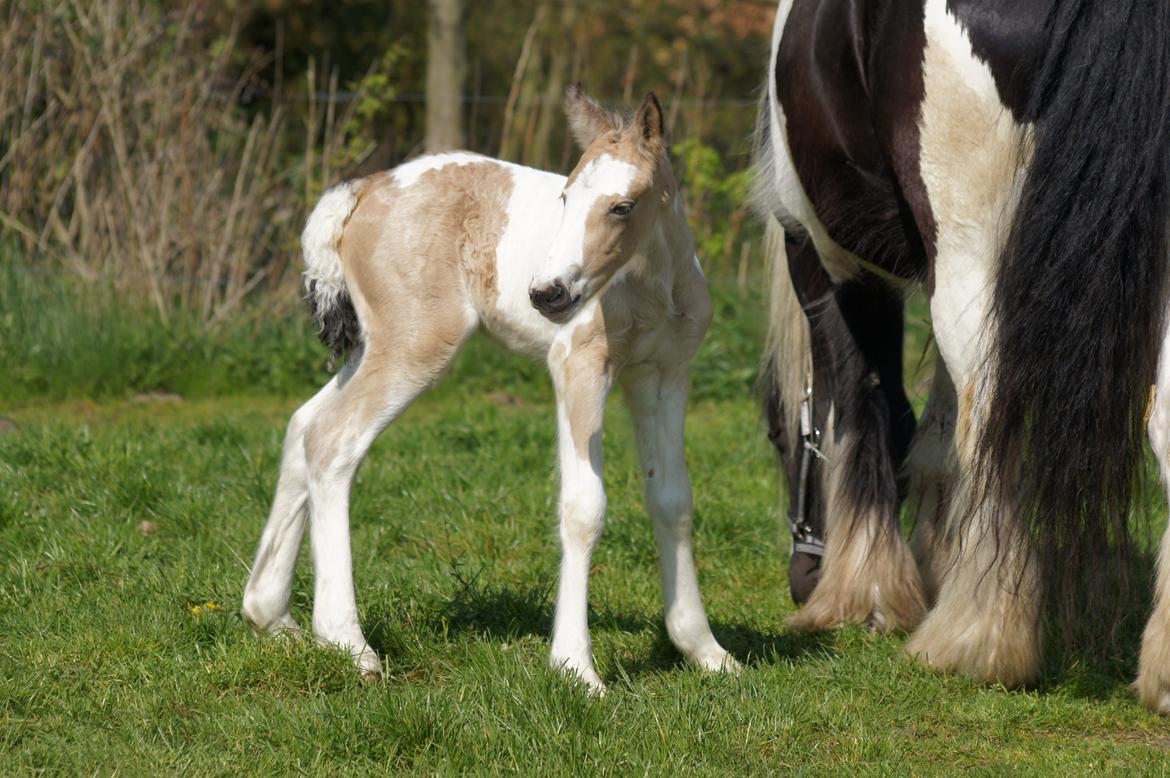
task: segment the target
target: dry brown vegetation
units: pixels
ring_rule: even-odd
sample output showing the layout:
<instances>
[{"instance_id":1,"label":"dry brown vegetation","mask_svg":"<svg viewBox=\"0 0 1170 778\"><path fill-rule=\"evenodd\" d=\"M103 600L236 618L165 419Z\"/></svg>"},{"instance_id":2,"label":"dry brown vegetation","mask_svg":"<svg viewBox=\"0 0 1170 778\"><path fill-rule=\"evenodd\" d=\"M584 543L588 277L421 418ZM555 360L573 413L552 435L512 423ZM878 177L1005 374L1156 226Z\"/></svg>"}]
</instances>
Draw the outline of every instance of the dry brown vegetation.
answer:
<instances>
[{"instance_id":1,"label":"dry brown vegetation","mask_svg":"<svg viewBox=\"0 0 1170 778\"><path fill-rule=\"evenodd\" d=\"M281 146L287 113L278 107L249 118L236 108L256 65L233 62L236 28L212 35L194 3L170 14L143 0L51 0L42 4L6 4L0 36L0 149L0 215L6 231L17 234L27 256L60 259L84 278L107 278L121 289L144 295L164 319L178 309L197 311L205 324L214 324L236 308L258 285L279 283L286 270L302 220L306 191L332 175L327 165L341 138L331 131L316 154L299 154L291 165ZM336 125L340 117L311 109L304 114L310 125Z\"/></svg>"},{"instance_id":2,"label":"dry brown vegetation","mask_svg":"<svg viewBox=\"0 0 1170 778\"><path fill-rule=\"evenodd\" d=\"M308 207L324 187L345 176L394 164L422 150L419 93L424 91L426 4L392 0L376 8L366 3L242 3L218 0L0 0L0 242L21 256L22 268L104 282L126 300L153 308L164 323L191 314L206 329L219 325L249 299L287 302L295 299L297 239ZM538 166L564 170L575 154L560 113L560 93L567 82L583 79L608 100L630 102L652 87L664 98L677 139L703 140L682 150L682 167L691 167L688 189L709 264L737 254L743 267L749 242L741 239L741 182L723 168L746 166L746 140L755 110L745 98L758 78L754 47L763 47L771 12L768 0L672 0L666 4L543 0L533 3L468 6L468 73L463 115L471 148Z\"/></svg>"}]
</instances>

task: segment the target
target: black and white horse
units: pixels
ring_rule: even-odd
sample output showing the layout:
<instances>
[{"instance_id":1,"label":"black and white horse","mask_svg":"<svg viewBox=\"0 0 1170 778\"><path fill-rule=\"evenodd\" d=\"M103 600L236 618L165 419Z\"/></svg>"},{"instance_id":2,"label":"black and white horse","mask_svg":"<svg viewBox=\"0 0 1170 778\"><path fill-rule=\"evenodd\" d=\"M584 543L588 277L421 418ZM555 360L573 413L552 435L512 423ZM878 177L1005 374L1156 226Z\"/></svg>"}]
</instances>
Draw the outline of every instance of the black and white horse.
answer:
<instances>
[{"instance_id":1,"label":"black and white horse","mask_svg":"<svg viewBox=\"0 0 1170 778\"><path fill-rule=\"evenodd\" d=\"M1170 2L1158 0L780 0L759 139L760 202L779 250L775 254L766 404L771 430L788 477L795 550L791 578L795 598L806 601L793 624L819 630L846 621L914 631L907 649L930 665L1013 686L1035 679L1040 669L1043 599L1072 591L1078 578L1124 539L1143 452L1145 418L1164 479L1170 480L1170 346L1163 347L1170 224ZM927 293L939 356L928 406L918 424L902 388L903 295L916 286ZM1154 614L1145 632L1137 688L1147 707L1170 714L1170 540L1164 540ZM898 529L899 505L907 497L916 517L912 552Z\"/></svg>"}]
</instances>

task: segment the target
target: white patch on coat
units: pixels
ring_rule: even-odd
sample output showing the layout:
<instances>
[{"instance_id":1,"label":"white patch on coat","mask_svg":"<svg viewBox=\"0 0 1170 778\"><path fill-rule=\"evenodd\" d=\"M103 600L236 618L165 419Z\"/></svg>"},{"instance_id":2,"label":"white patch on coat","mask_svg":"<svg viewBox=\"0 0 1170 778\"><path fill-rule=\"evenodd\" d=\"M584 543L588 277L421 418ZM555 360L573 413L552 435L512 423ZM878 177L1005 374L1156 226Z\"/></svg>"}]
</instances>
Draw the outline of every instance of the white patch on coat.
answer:
<instances>
[{"instance_id":1,"label":"white patch on coat","mask_svg":"<svg viewBox=\"0 0 1170 778\"><path fill-rule=\"evenodd\" d=\"M509 166L513 176L513 189L507 205L507 225L496 251L496 268L498 295L496 311L487 311L482 314L491 332L510 348L534 358L544 359L559 327L541 315L532 305L529 298L530 281L545 262L561 218L562 205L560 199L566 177L521 166Z\"/></svg>"},{"instance_id":2,"label":"white patch on coat","mask_svg":"<svg viewBox=\"0 0 1170 778\"><path fill-rule=\"evenodd\" d=\"M1157 574L1154 598L1154 609L1143 634L1138 676L1134 685L1144 705L1160 715L1170 715L1170 528L1164 531L1157 563ZM1156 386L1149 414L1148 431L1150 444L1159 465L1163 487L1170 489L1170 316L1168 316L1160 354Z\"/></svg>"},{"instance_id":3,"label":"white patch on coat","mask_svg":"<svg viewBox=\"0 0 1170 778\"><path fill-rule=\"evenodd\" d=\"M346 288L338 245L345 225L357 204L357 197L353 182L346 182L332 188L324 194L310 215L301 237L302 249L306 268L303 274L305 287L313 295L318 310L326 310L332 307L337 298Z\"/></svg>"},{"instance_id":4,"label":"white patch on coat","mask_svg":"<svg viewBox=\"0 0 1170 778\"><path fill-rule=\"evenodd\" d=\"M402 188L407 188L416 183L423 174L452 165L460 166L477 163L494 162L495 160L476 154L464 152L452 152L425 156L399 166L393 170L392 177L395 183Z\"/></svg>"},{"instance_id":5,"label":"white patch on coat","mask_svg":"<svg viewBox=\"0 0 1170 778\"><path fill-rule=\"evenodd\" d=\"M1028 129L1016 124L1009 110L1001 102L989 66L976 56L964 28L946 9L946 0L928 0L925 13L924 95L920 123L920 169L937 225L935 273L936 283L932 307L944 315L934 321L940 349L958 388L966 385L972 371L990 345L984 341L994 268L1010 227L1026 173L1020 161L1028 139Z\"/></svg>"}]
</instances>

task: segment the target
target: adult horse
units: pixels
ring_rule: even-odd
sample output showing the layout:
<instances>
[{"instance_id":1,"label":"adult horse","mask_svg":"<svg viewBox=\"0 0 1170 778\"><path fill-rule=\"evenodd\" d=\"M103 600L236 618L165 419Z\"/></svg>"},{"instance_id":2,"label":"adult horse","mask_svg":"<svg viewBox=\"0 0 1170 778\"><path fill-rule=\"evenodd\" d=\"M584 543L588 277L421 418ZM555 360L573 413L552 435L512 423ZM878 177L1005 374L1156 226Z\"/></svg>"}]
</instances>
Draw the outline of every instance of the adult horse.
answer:
<instances>
[{"instance_id":1,"label":"adult horse","mask_svg":"<svg viewBox=\"0 0 1170 778\"><path fill-rule=\"evenodd\" d=\"M1047 593L1069 605L1078 580L1124 540L1143 451L1145 411L1164 480L1170 477L1170 358L1157 362L1164 331L1170 223L1170 3L1155 0L781 0L759 133L759 204L788 249L775 262L766 408L788 478L794 536L793 593L806 602L792 623L814 630L847 621L914 630L907 649L928 664L1011 686L1027 683L1040 672L1043 606ZM939 356L929 403L918 426L902 388L903 294L915 286L926 289ZM1147 707L1170 714L1170 545L1163 542L1155 610L1144 635L1137 688ZM911 551L898 531L899 504L908 493L916 519Z\"/></svg>"}]
</instances>

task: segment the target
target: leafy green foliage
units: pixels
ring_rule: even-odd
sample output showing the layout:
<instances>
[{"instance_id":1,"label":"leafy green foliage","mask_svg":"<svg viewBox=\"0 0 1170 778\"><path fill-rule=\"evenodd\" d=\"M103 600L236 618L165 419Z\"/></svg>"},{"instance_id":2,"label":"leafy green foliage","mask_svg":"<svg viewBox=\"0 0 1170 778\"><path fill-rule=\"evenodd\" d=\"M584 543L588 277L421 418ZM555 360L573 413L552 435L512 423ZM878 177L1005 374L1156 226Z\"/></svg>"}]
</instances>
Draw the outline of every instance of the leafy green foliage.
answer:
<instances>
[{"instance_id":1,"label":"leafy green foliage","mask_svg":"<svg viewBox=\"0 0 1170 778\"><path fill-rule=\"evenodd\" d=\"M104 398L148 392L170 392L192 397L219 392L304 392L325 381L324 360L307 315L297 304L256 304L209 332L194 313L181 311L165 321L154 307L99 281L88 283L48 268L23 265L0 247L0 359L7 367L0 383L0 400L21 403L68 397Z\"/></svg>"},{"instance_id":2,"label":"leafy green foliage","mask_svg":"<svg viewBox=\"0 0 1170 778\"><path fill-rule=\"evenodd\" d=\"M307 310L290 295L263 297L209 332L195 315L179 314L164 321L153 307L99 282L86 283L74 277L24 265L13 251L0 248L0 361L8 366L0 387L0 401L24 404L48 399L125 397L140 393L161 392L190 397L263 393L305 398L329 379L324 367L328 356L317 340ZM717 273L712 288L717 316L693 370L693 395L702 399L749 398L753 388L764 323L762 282L755 282L743 293ZM457 362L442 391L506 392L530 398L552 396L545 366L511 354L485 338L475 338Z\"/></svg>"},{"instance_id":3,"label":"leafy green foliage","mask_svg":"<svg viewBox=\"0 0 1170 778\"><path fill-rule=\"evenodd\" d=\"M699 255L715 262L732 260L739 247L746 227L754 238L761 232L753 222L744 223L750 217L747 204L752 175L751 169L730 170L717 149L705 143L697 137L690 137L673 145L672 151L680 163L682 191L693 228L698 238Z\"/></svg>"}]
</instances>

